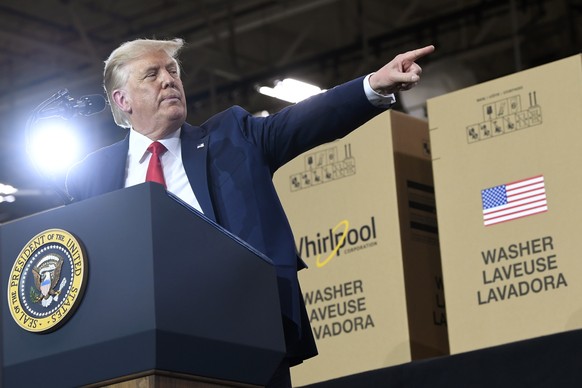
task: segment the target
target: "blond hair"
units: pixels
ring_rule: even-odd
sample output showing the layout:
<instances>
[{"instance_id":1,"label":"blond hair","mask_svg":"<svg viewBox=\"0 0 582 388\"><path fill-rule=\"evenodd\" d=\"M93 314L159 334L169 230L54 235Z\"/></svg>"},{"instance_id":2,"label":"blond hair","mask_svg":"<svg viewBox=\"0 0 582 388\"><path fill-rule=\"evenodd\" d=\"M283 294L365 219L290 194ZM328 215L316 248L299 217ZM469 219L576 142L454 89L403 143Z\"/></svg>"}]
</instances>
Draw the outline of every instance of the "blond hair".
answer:
<instances>
[{"instance_id":1,"label":"blond hair","mask_svg":"<svg viewBox=\"0 0 582 388\"><path fill-rule=\"evenodd\" d=\"M125 42L112 52L109 57L105 62L104 73L104 81L103 85L110 104L114 119L117 125L127 128L131 127L128 116L113 102L111 93L115 90L121 88L126 84L129 74L126 65L146 54L152 52L164 51L178 63L178 53L184 45L184 41L178 37L170 40L137 39L132 41Z\"/></svg>"}]
</instances>

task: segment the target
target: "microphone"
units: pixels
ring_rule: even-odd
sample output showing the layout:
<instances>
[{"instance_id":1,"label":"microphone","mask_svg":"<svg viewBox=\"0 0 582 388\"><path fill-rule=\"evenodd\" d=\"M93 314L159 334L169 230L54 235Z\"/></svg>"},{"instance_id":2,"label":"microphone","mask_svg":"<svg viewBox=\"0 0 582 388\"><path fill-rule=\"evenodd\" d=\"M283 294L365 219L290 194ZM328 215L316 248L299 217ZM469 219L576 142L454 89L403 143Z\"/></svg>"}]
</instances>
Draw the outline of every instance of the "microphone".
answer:
<instances>
[{"instance_id":1,"label":"microphone","mask_svg":"<svg viewBox=\"0 0 582 388\"><path fill-rule=\"evenodd\" d=\"M37 119L55 117L60 117L67 119L77 116L89 116L100 112L104 110L106 106L106 99L101 95L97 94L84 96L76 100L67 94L65 94L55 100L54 104L50 104L39 111L36 116Z\"/></svg>"}]
</instances>

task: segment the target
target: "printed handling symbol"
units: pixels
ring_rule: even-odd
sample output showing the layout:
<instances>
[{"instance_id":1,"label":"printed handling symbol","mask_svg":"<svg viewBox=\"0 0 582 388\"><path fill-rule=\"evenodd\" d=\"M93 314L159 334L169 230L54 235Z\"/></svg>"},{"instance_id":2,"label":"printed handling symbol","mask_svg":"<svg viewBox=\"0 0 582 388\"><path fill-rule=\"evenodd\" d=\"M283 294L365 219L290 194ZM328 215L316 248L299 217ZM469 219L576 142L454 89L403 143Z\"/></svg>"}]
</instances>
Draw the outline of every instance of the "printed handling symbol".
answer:
<instances>
[{"instance_id":1,"label":"printed handling symbol","mask_svg":"<svg viewBox=\"0 0 582 388\"><path fill-rule=\"evenodd\" d=\"M510 104L510 112L508 113L516 113L519 111L520 107L520 96L514 96L509 98Z\"/></svg>"},{"instance_id":2,"label":"printed handling symbol","mask_svg":"<svg viewBox=\"0 0 582 388\"><path fill-rule=\"evenodd\" d=\"M344 146L345 158L347 159L351 157L351 144L349 143Z\"/></svg>"},{"instance_id":3,"label":"printed handling symbol","mask_svg":"<svg viewBox=\"0 0 582 388\"><path fill-rule=\"evenodd\" d=\"M356 171L355 166L355 159L351 155L351 144L347 142L344 146L345 157L342 161L338 159L338 147L332 147L322 151L315 152L304 157L304 171L289 176L290 190L295 191L304 189L335 180L350 175L354 175Z\"/></svg>"},{"instance_id":4,"label":"printed handling symbol","mask_svg":"<svg viewBox=\"0 0 582 388\"><path fill-rule=\"evenodd\" d=\"M537 99L536 92L534 91L529 93L530 107L530 108L538 106L537 103Z\"/></svg>"},{"instance_id":5,"label":"printed handling symbol","mask_svg":"<svg viewBox=\"0 0 582 388\"><path fill-rule=\"evenodd\" d=\"M333 175L332 169L329 167L325 169L325 176L326 180L328 180L332 179Z\"/></svg>"},{"instance_id":6,"label":"printed handling symbol","mask_svg":"<svg viewBox=\"0 0 582 388\"><path fill-rule=\"evenodd\" d=\"M490 120L491 118L491 116L493 112L493 109L491 105L488 105L486 108L486 112L489 117Z\"/></svg>"},{"instance_id":7,"label":"printed handling symbol","mask_svg":"<svg viewBox=\"0 0 582 388\"><path fill-rule=\"evenodd\" d=\"M477 132L474 127L471 127L468 132L469 136L474 140L476 140L478 139L478 135Z\"/></svg>"},{"instance_id":8,"label":"printed handling symbol","mask_svg":"<svg viewBox=\"0 0 582 388\"><path fill-rule=\"evenodd\" d=\"M501 101L497 114L499 116L503 116L505 109L506 102L504 100L502 103Z\"/></svg>"},{"instance_id":9,"label":"printed handling symbol","mask_svg":"<svg viewBox=\"0 0 582 388\"><path fill-rule=\"evenodd\" d=\"M299 179L295 176L293 177L292 178L291 182L293 186L293 187L298 188L301 186L300 183Z\"/></svg>"},{"instance_id":10,"label":"printed handling symbol","mask_svg":"<svg viewBox=\"0 0 582 388\"><path fill-rule=\"evenodd\" d=\"M314 174L314 179L315 183L320 183L322 180L321 176L319 175L317 170L315 170L313 176Z\"/></svg>"}]
</instances>

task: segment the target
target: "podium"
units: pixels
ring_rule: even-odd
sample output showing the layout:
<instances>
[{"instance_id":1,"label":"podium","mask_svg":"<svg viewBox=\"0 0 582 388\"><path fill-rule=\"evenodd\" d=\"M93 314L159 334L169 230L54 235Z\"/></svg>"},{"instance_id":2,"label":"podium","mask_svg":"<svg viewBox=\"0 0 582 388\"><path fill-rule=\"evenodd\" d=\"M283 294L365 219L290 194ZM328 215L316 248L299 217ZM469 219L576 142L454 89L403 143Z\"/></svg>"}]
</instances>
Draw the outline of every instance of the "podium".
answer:
<instances>
[{"instance_id":1,"label":"podium","mask_svg":"<svg viewBox=\"0 0 582 388\"><path fill-rule=\"evenodd\" d=\"M285 356L285 348L275 270L270 260L213 222L171 197L159 184L145 183L21 219L0 226L1 319L0 386L9 388L34 386L67 387L115 385L188 387L211 386L264 386ZM62 326L51 332L37 333L24 330L11 315L9 304L14 303L7 295L11 271L20 252L35 235L53 228L68 231L80 241L86 256L86 286L77 308Z\"/></svg>"}]
</instances>

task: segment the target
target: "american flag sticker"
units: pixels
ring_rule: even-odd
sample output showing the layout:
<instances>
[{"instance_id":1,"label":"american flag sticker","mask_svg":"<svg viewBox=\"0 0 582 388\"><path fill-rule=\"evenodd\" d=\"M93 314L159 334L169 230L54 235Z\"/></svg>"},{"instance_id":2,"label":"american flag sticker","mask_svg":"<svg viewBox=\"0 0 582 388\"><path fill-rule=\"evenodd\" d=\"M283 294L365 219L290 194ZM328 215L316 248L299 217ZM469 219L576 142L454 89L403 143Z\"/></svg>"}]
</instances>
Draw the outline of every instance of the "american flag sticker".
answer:
<instances>
[{"instance_id":1,"label":"american flag sticker","mask_svg":"<svg viewBox=\"0 0 582 388\"><path fill-rule=\"evenodd\" d=\"M544 177L541 175L482 190L483 218L484 225L488 226L548 211Z\"/></svg>"}]
</instances>

